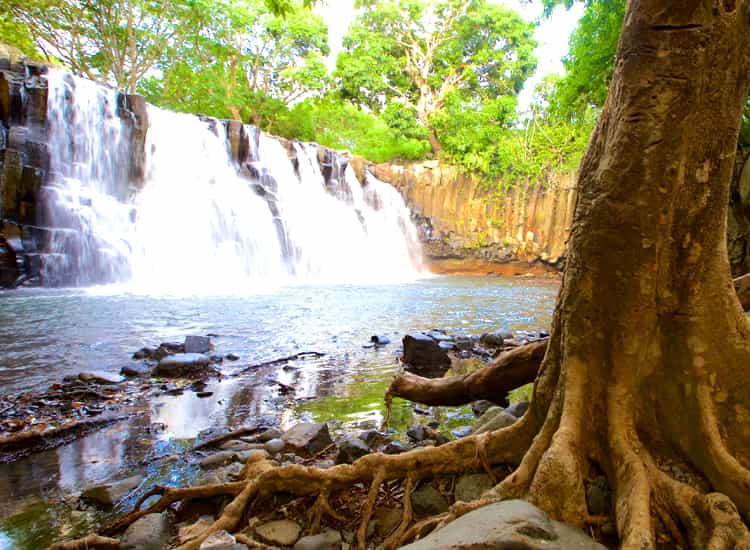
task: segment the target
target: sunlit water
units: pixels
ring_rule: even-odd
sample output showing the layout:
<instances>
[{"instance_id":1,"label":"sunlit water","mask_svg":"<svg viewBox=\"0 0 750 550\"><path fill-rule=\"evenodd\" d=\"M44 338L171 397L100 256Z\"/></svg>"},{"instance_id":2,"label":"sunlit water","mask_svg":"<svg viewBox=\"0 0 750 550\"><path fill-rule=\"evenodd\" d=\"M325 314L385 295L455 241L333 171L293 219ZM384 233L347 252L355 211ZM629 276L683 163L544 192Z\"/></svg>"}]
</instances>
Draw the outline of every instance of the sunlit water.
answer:
<instances>
[{"instance_id":1,"label":"sunlit water","mask_svg":"<svg viewBox=\"0 0 750 550\"><path fill-rule=\"evenodd\" d=\"M188 334L215 333L216 353L240 355L240 360L222 367L227 374L257 363L303 351L325 352L323 358L297 361L291 365L257 369L212 385L213 396L201 400L188 390L181 396L160 396L151 400L143 414L133 421L119 423L73 443L0 468L0 498L9 504L0 514L0 549L41 547L73 526L83 530L87 526L75 511L59 505L49 511L44 498L72 492L88 484L108 480L134 468L146 470L149 482L178 484L194 478L197 469L194 465L168 466L142 466L146 458L179 452L203 429L262 421L286 427L300 420L329 421L335 430L377 427L383 417L383 393L397 368L400 339L406 331L435 328L476 333L497 329L536 330L549 327L557 284L533 279L438 277L401 285L357 286L296 286L253 296L165 298L68 289L14 291L0 294L0 383L5 393L43 387L67 375L93 369L119 371L137 348L166 341L180 341ZM410 405L401 402L395 410L396 427L402 429L416 419ZM363 347L374 333L388 336L394 343L378 350ZM281 396L269 378L295 386L295 395Z\"/></svg>"}]
</instances>

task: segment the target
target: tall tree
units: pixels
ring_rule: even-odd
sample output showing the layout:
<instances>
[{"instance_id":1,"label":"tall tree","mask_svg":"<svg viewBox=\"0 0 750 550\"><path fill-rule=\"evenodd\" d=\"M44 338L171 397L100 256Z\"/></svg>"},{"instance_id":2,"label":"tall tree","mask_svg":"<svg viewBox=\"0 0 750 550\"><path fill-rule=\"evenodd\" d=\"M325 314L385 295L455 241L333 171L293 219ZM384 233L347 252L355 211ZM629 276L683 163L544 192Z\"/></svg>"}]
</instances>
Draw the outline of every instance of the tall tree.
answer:
<instances>
[{"instance_id":1,"label":"tall tree","mask_svg":"<svg viewBox=\"0 0 750 550\"><path fill-rule=\"evenodd\" d=\"M442 147L431 121L432 116L445 110L449 100L466 108L476 109L500 96L515 96L521 89L525 80L535 68L533 27L507 8L481 0L447 0L433 3L420 0L383 0L364 3L364 10L344 37L343 50L337 60L337 72L344 96L379 112L389 105L411 110L421 125L429 130L430 143L436 152Z\"/></svg>"},{"instance_id":2,"label":"tall tree","mask_svg":"<svg viewBox=\"0 0 750 550\"><path fill-rule=\"evenodd\" d=\"M298 9L281 16L272 15L262 0L231 0L213 3L209 21L193 35L188 43L162 67L162 76L151 79L145 86L148 98L158 104L176 109L250 121L261 127L268 127L278 113L302 98L322 94L328 86L329 76L323 58L328 54L327 27L320 17Z\"/></svg>"}]
</instances>

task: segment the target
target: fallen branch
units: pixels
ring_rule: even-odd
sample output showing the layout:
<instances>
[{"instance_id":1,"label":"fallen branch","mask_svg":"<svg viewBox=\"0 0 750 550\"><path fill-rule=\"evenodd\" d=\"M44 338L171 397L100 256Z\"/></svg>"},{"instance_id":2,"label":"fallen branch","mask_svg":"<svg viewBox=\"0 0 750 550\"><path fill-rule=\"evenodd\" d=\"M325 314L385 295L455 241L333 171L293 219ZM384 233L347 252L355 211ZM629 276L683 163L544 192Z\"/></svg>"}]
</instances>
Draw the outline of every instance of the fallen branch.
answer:
<instances>
[{"instance_id":1,"label":"fallen branch","mask_svg":"<svg viewBox=\"0 0 750 550\"><path fill-rule=\"evenodd\" d=\"M95 549L110 550L115 550L120 548L120 544L118 539L94 535L88 535L86 537L72 541L54 544L48 548L51 550L91 550Z\"/></svg>"},{"instance_id":2,"label":"fallen branch","mask_svg":"<svg viewBox=\"0 0 750 550\"><path fill-rule=\"evenodd\" d=\"M487 366L471 374L435 379L424 378L407 372L397 375L391 384L387 392L390 396L402 398L426 405L456 406L482 399L501 404L507 392L523 385L534 381L547 347L548 339L542 339L503 353Z\"/></svg>"}]
</instances>

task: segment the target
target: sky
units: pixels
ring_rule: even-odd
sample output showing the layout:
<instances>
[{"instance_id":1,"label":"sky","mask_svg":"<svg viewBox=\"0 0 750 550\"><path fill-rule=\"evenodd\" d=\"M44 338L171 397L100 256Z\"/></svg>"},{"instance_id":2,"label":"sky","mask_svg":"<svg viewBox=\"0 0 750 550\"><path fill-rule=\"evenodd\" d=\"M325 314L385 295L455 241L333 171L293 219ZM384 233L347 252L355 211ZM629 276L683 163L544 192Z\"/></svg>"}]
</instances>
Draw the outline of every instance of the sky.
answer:
<instances>
[{"instance_id":1,"label":"sky","mask_svg":"<svg viewBox=\"0 0 750 550\"><path fill-rule=\"evenodd\" d=\"M539 44L536 51L538 66L536 72L527 82L519 97L519 112L527 111L535 86L544 76L551 73L564 73L561 58L568 52L568 39L583 11L583 3L575 3L571 9L567 10L562 6L557 7L550 18L541 21L535 32L535 38ZM325 19L329 27L329 42L332 52L328 59L329 68L334 69L336 56L341 46L342 39L355 16L354 0L324 0L315 8ZM539 0L526 1L522 0L495 0L516 10L529 21L539 21L543 8Z\"/></svg>"}]
</instances>

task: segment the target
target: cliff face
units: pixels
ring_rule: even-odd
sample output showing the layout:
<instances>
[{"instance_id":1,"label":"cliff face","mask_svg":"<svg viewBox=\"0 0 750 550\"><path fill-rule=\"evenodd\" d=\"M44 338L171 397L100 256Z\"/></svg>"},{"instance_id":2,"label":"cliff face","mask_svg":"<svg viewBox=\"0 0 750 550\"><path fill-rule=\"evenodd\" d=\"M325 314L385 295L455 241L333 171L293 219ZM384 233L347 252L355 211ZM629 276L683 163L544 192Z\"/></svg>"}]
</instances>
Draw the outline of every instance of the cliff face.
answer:
<instances>
[{"instance_id":1,"label":"cliff face","mask_svg":"<svg viewBox=\"0 0 750 550\"><path fill-rule=\"evenodd\" d=\"M422 233L425 252L431 259L468 258L497 262L541 262L557 267L561 265L575 204L574 176L570 174L562 176L545 190L537 187L526 190L512 190L505 193L495 193L476 179L460 173L455 167L442 165L436 161L405 165L384 164L368 167L376 177L393 185L399 190L414 213Z\"/></svg>"}]
</instances>

